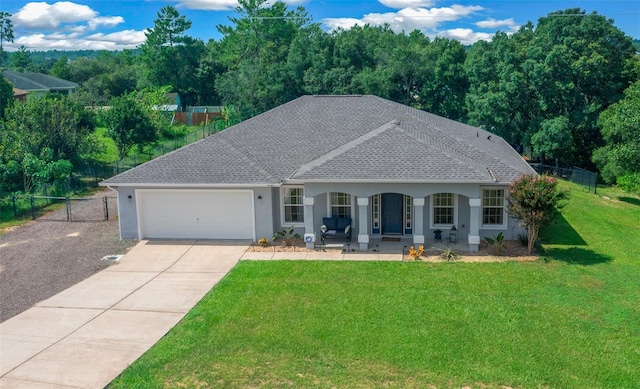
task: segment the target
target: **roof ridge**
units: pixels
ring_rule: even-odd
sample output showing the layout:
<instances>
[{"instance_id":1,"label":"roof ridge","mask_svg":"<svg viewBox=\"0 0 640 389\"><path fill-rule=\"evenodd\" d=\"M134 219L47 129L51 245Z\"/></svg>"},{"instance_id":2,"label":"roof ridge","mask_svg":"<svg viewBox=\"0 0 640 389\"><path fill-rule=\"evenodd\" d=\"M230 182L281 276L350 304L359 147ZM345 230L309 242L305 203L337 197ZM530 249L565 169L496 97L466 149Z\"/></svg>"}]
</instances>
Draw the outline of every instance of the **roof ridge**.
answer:
<instances>
[{"instance_id":1,"label":"roof ridge","mask_svg":"<svg viewBox=\"0 0 640 389\"><path fill-rule=\"evenodd\" d=\"M397 127L400 123L396 118L386 123L345 144L340 146L321 156L303 165L291 175L302 175L340 155L346 152L388 130L392 128Z\"/></svg>"}]
</instances>

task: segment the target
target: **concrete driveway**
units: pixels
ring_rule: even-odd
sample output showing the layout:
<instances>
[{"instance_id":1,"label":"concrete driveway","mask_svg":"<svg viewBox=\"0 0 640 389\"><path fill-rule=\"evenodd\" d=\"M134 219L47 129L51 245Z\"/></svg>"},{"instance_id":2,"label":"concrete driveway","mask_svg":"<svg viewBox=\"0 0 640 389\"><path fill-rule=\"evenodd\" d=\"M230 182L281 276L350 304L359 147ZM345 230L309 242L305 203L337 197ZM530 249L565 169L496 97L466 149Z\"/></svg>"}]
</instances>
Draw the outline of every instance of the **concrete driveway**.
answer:
<instances>
[{"instance_id":1,"label":"concrete driveway","mask_svg":"<svg viewBox=\"0 0 640 389\"><path fill-rule=\"evenodd\" d=\"M115 265L111 266L50 298L39 303L34 307L0 324L0 388L103 388L169 331L238 261L246 250L249 242L221 241L153 241L140 242Z\"/></svg>"}]
</instances>

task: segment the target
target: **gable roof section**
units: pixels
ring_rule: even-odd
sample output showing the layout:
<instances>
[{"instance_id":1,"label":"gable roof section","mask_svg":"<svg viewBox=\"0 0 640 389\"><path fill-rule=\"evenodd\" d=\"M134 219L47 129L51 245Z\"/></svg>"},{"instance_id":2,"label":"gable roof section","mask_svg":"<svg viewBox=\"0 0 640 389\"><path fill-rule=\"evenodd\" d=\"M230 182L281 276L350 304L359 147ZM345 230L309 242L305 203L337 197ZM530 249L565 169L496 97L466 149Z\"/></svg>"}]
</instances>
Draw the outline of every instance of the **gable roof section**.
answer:
<instances>
[{"instance_id":1,"label":"gable roof section","mask_svg":"<svg viewBox=\"0 0 640 389\"><path fill-rule=\"evenodd\" d=\"M11 70L4 70L2 73L4 77L8 79L16 88L24 90L28 92L35 91L71 90L77 89L78 84L76 83L40 73L22 73Z\"/></svg>"},{"instance_id":2,"label":"gable roof section","mask_svg":"<svg viewBox=\"0 0 640 389\"><path fill-rule=\"evenodd\" d=\"M228 185L253 184L276 185L286 182L334 181L365 182L388 181L507 183L524 173L534 173L525 160L501 138L486 131L374 96L304 96L243 122L228 129L104 181L102 185Z\"/></svg>"}]
</instances>

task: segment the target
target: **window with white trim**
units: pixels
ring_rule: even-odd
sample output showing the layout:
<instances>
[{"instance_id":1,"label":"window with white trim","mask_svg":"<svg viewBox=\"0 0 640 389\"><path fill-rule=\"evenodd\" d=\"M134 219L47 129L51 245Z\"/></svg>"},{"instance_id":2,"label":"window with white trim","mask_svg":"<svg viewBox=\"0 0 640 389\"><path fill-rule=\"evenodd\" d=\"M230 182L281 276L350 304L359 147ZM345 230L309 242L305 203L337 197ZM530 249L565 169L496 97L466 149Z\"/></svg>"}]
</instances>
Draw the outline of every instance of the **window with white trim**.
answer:
<instances>
[{"instance_id":1,"label":"window with white trim","mask_svg":"<svg viewBox=\"0 0 640 389\"><path fill-rule=\"evenodd\" d=\"M482 224L484 225L503 226L505 219L505 193L504 189L484 189L482 199Z\"/></svg>"},{"instance_id":2,"label":"window with white trim","mask_svg":"<svg viewBox=\"0 0 640 389\"><path fill-rule=\"evenodd\" d=\"M339 192L331 192L329 196L330 198L329 204L330 208L330 213L332 217L351 217L352 213L352 196L348 194Z\"/></svg>"},{"instance_id":3,"label":"window with white trim","mask_svg":"<svg viewBox=\"0 0 640 389\"><path fill-rule=\"evenodd\" d=\"M281 187L282 201L283 224L287 226L293 224L300 224L304 223L304 206L303 202L304 194L304 187Z\"/></svg>"},{"instance_id":4,"label":"window with white trim","mask_svg":"<svg viewBox=\"0 0 640 389\"><path fill-rule=\"evenodd\" d=\"M455 195L452 193L437 193L433 195L432 202L432 222L434 226L453 226L455 223Z\"/></svg>"}]
</instances>

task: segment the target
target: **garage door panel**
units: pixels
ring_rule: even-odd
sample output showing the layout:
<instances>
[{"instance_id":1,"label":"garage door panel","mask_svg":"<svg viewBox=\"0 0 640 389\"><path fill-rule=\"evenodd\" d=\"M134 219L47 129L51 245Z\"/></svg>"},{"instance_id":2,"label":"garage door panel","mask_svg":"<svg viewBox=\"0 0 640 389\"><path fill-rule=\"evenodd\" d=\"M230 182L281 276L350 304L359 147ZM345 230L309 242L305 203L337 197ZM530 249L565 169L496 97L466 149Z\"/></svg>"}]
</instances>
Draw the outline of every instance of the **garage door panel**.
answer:
<instances>
[{"instance_id":1,"label":"garage door panel","mask_svg":"<svg viewBox=\"0 0 640 389\"><path fill-rule=\"evenodd\" d=\"M145 238L180 238L203 239L254 239L253 192L248 190L240 191L212 191L146 190L138 194L139 204L139 220L141 227L141 235Z\"/></svg>"}]
</instances>

